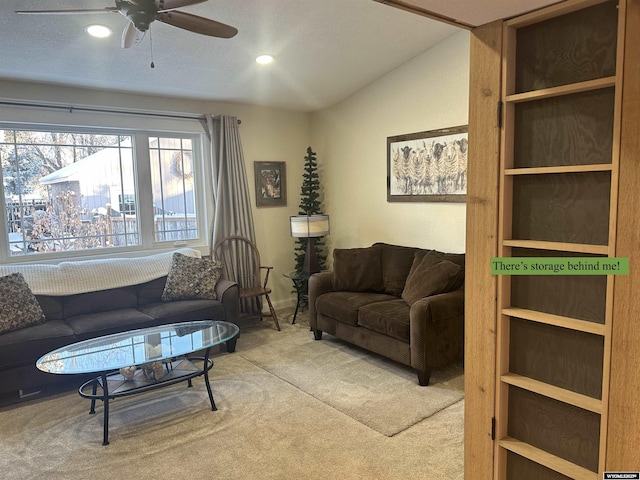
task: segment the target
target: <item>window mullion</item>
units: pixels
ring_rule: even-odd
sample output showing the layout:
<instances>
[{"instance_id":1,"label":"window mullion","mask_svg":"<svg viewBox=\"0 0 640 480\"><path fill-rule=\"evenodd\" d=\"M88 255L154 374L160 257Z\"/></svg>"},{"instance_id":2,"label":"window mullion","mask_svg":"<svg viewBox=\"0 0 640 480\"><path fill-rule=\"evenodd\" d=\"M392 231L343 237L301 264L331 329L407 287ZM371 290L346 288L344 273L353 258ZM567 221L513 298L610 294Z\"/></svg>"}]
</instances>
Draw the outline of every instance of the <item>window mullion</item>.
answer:
<instances>
[{"instance_id":1,"label":"window mullion","mask_svg":"<svg viewBox=\"0 0 640 480\"><path fill-rule=\"evenodd\" d=\"M149 147L149 135L142 133L136 133L134 136L134 147L136 182L136 192L139 220L138 224L141 238L141 245L145 248L150 248L154 242L154 217L153 194Z\"/></svg>"}]
</instances>

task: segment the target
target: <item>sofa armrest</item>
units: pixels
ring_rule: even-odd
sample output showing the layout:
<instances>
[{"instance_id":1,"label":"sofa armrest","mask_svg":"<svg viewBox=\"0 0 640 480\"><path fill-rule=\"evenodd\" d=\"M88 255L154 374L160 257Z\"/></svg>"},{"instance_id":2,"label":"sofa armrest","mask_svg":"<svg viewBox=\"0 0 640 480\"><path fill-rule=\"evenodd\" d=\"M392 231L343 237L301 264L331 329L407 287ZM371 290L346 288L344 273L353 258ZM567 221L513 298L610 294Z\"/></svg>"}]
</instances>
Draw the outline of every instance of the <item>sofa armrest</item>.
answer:
<instances>
[{"instance_id":1,"label":"sofa armrest","mask_svg":"<svg viewBox=\"0 0 640 480\"><path fill-rule=\"evenodd\" d=\"M236 282L220 278L215 287L217 299L223 304L225 313L225 321L236 324L238 323L239 313L240 309L239 288Z\"/></svg>"},{"instance_id":2,"label":"sofa armrest","mask_svg":"<svg viewBox=\"0 0 640 480\"><path fill-rule=\"evenodd\" d=\"M464 289L462 288L454 291L423 298L413 304L410 311L410 330L411 366L419 370L424 370L444 365L462 359L464 347Z\"/></svg>"},{"instance_id":3,"label":"sofa armrest","mask_svg":"<svg viewBox=\"0 0 640 480\"><path fill-rule=\"evenodd\" d=\"M321 295L333 291L333 271L325 271L327 272L322 272L311 275L308 281L308 297L309 319L310 326L315 329L317 327L316 306L316 299Z\"/></svg>"}]
</instances>

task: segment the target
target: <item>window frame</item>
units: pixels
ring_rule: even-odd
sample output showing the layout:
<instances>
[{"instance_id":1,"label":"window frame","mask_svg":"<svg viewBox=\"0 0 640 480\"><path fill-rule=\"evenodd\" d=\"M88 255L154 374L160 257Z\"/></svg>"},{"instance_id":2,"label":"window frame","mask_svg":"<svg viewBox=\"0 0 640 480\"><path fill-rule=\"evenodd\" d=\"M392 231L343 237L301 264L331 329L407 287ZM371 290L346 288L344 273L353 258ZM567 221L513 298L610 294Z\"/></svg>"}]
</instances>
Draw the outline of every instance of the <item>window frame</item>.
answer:
<instances>
[{"instance_id":1,"label":"window frame","mask_svg":"<svg viewBox=\"0 0 640 480\"><path fill-rule=\"evenodd\" d=\"M211 211L211 201L204 195L211 178L205 166L210 150L201 127L197 129L193 128L193 120L182 120L167 122L150 120L163 128L115 128L101 125L81 126L65 123L56 123L8 122L0 120L0 129L6 130L41 131L111 135L123 135L132 137L132 146L135 192L139 218L138 225L139 245L52 252L12 256L6 243L8 238L7 223L7 213L4 203L4 182L0 182L0 193L3 199L3 206L0 212L0 236L3 240L0 250L0 263L56 263L63 260L89 258L104 258L122 256L139 255L144 252L155 253L186 246L200 250L205 255L209 253L209 211ZM153 194L149 147L149 137L172 138L189 138L192 143L195 205L198 238L175 241L155 241Z\"/></svg>"}]
</instances>

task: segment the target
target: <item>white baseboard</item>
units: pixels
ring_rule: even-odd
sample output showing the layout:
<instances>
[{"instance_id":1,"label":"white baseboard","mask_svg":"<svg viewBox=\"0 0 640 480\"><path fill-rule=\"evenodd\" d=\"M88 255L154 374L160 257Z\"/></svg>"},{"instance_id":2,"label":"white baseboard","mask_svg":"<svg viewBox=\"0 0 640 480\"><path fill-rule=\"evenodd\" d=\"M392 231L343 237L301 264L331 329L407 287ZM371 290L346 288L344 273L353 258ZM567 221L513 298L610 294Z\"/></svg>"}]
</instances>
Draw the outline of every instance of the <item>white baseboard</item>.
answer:
<instances>
[{"instance_id":1,"label":"white baseboard","mask_svg":"<svg viewBox=\"0 0 640 480\"><path fill-rule=\"evenodd\" d=\"M279 309L291 308L295 308L296 304L296 300L297 299L293 298L277 301L272 302L274 309L278 310ZM263 302L263 313L269 313L267 302Z\"/></svg>"}]
</instances>

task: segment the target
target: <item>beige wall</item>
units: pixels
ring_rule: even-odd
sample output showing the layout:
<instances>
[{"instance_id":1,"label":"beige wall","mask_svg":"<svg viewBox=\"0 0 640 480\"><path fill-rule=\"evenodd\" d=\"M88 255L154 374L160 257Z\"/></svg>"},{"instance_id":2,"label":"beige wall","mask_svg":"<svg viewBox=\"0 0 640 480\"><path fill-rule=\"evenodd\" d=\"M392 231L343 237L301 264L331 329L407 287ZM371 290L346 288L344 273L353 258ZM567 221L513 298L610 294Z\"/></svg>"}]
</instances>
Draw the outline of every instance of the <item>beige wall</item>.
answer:
<instances>
[{"instance_id":1,"label":"beige wall","mask_svg":"<svg viewBox=\"0 0 640 480\"><path fill-rule=\"evenodd\" d=\"M312 115L312 144L318 155L325 210L331 217L331 234L326 240L330 248L344 248L366 246L376 241L432 248L454 252L463 252L465 248L465 203L388 203L386 199L386 138L390 136L468 124L469 62L469 32L461 31L361 90L343 102Z\"/></svg>"}]
</instances>

